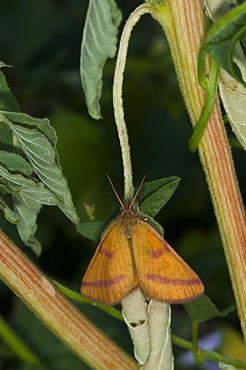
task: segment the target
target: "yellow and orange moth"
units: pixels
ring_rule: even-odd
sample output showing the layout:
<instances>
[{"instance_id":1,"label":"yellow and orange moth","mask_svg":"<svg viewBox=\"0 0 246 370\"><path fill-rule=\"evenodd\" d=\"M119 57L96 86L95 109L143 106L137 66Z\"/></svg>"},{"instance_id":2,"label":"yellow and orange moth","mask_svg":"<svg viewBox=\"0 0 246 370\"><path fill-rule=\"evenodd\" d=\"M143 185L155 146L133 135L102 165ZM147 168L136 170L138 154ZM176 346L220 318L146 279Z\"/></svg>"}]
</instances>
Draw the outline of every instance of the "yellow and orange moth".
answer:
<instances>
[{"instance_id":1,"label":"yellow and orange moth","mask_svg":"<svg viewBox=\"0 0 246 370\"><path fill-rule=\"evenodd\" d=\"M85 296L93 300L112 305L119 303L122 299L125 296L135 288L139 287L146 297L167 303L174 303L178 304L188 302L197 298L204 293L204 288L202 282L196 274L159 234L156 230L151 227L145 220L141 220L138 215L131 209L138 193L138 191L129 207L123 205L116 192L115 193L123 210L116 220L110 224L103 236L87 269L83 278L81 286L81 293Z\"/></svg>"}]
</instances>

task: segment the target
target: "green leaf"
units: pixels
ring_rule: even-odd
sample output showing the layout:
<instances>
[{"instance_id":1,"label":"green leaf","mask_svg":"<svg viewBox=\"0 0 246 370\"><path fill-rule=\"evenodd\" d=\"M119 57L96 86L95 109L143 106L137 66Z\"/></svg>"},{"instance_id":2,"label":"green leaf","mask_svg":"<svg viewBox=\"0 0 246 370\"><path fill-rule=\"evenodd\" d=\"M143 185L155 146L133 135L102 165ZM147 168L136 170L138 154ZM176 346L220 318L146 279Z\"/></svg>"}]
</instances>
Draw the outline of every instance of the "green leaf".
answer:
<instances>
[{"instance_id":1,"label":"green leaf","mask_svg":"<svg viewBox=\"0 0 246 370\"><path fill-rule=\"evenodd\" d=\"M123 321L123 318L121 312L115 308L114 307L97 302L91 300L78 293L73 291L62 285L54 280L52 280L52 281L61 292L66 296L80 303L92 304L94 306L101 309L117 319Z\"/></svg>"},{"instance_id":2,"label":"green leaf","mask_svg":"<svg viewBox=\"0 0 246 370\"><path fill-rule=\"evenodd\" d=\"M34 236L37 228L36 222L37 216L43 204L52 205L59 205L60 201L58 197L46 187L44 185L41 181L37 182L20 174L12 174L4 167L0 165L0 178L3 177L4 181L9 181L10 186L18 186L17 191L13 195L14 210L13 211L2 202L2 208L4 208L5 217L12 223L17 223L17 229L23 241L26 245L31 247L36 254L39 255L41 251L41 246Z\"/></svg>"},{"instance_id":3,"label":"green leaf","mask_svg":"<svg viewBox=\"0 0 246 370\"><path fill-rule=\"evenodd\" d=\"M18 112L20 111L19 106L16 100L12 94L10 90L6 81L6 79L2 71L0 69L0 87L1 91L0 98L0 110L6 110ZM1 62L0 68L5 67L10 67Z\"/></svg>"},{"instance_id":4,"label":"green leaf","mask_svg":"<svg viewBox=\"0 0 246 370\"><path fill-rule=\"evenodd\" d=\"M14 224L16 224L20 221L20 217L19 217L18 213L13 210L5 203L3 199L0 199L0 209L3 209L5 218L10 222Z\"/></svg>"},{"instance_id":5,"label":"green leaf","mask_svg":"<svg viewBox=\"0 0 246 370\"><path fill-rule=\"evenodd\" d=\"M19 187L18 194L24 195L27 197L27 201L30 207L29 201L35 201L41 204L54 205L59 205L60 201L58 197L52 192L47 188L44 185L41 181L35 181L32 179L24 176L20 174L14 174L10 172L4 167L0 165L0 178L1 176L5 179L8 180L11 185L16 185ZM15 190L14 193L17 193Z\"/></svg>"},{"instance_id":6,"label":"green leaf","mask_svg":"<svg viewBox=\"0 0 246 370\"><path fill-rule=\"evenodd\" d=\"M14 153L4 152L6 151L0 151L0 165L1 165L7 169L12 172L20 173L23 175L31 175L32 171L32 169L28 162L25 159L18 155Z\"/></svg>"},{"instance_id":7,"label":"green leaf","mask_svg":"<svg viewBox=\"0 0 246 370\"><path fill-rule=\"evenodd\" d=\"M55 130L50 124L48 119L46 118L34 118L24 113L4 112L0 112L5 115L6 118L10 121L14 123L19 124L26 126L29 128L37 129L46 136L53 146L55 146L57 142L57 136Z\"/></svg>"},{"instance_id":8,"label":"green leaf","mask_svg":"<svg viewBox=\"0 0 246 370\"><path fill-rule=\"evenodd\" d=\"M221 312L217 308L206 295L202 295L202 296L195 300L191 302L184 304L184 306L193 324L198 324L216 317L224 317L230 312L231 312L235 310L235 306L231 306L225 310Z\"/></svg>"},{"instance_id":9,"label":"green leaf","mask_svg":"<svg viewBox=\"0 0 246 370\"><path fill-rule=\"evenodd\" d=\"M205 38L201 49L212 56L216 60L220 67L224 68L232 77L246 87L246 83L243 81L241 73L239 68L232 58L233 54L234 47L237 41L245 37L246 31L246 2L233 9L225 15L210 28Z\"/></svg>"},{"instance_id":10,"label":"green leaf","mask_svg":"<svg viewBox=\"0 0 246 370\"><path fill-rule=\"evenodd\" d=\"M177 177L168 177L170 178L165 178L146 183L142 187L138 199L140 211L145 213L153 217L157 214L168 201L171 197L176 189L181 179Z\"/></svg>"},{"instance_id":11,"label":"green leaf","mask_svg":"<svg viewBox=\"0 0 246 370\"><path fill-rule=\"evenodd\" d=\"M227 117L232 128L232 129L241 145L242 148L246 149L246 91L245 87L235 80L225 71L221 69L220 76L219 86L220 90L220 97L227 115ZM234 48L233 60L238 66L241 72L243 78L246 82L246 60L243 51L239 43Z\"/></svg>"},{"instance_id":12,"label":"green leaf","mask_svg":"<svg viewBox=\"0 0 246 370\"><path fill-rule=\"evenodd\" d=\"M189 141L189 149L193 152L196 150L205 130L206 126L211 114L217 94L218 81L219 69L218 65L216 61L212 59L211 61L209 77L206 89L206 97L205 101L200 118L196 125L194 129L194 133ZM198 71L201 67L203 71L197 74L201 77L201 74L203 74L203 81L199 80L201 86L205 86L204 79L204 75L205 71L204 64L205 56L203 52L200 52L198 62ZM202 63L199 63L201 60L202 57L203 59Z\"/></svg>"},{"instance_id":13,"label":"green leaf","mask_svg":"<svg viewBox=\"0 0 246 370\"><path fill-rule=\"evenodd\" d=\"M114 57L116 52L117 34L118 29L121 19L121 14L114 0L90 0L85 23L81 48L80 71L82 84L86 99L89 114L96 119L101 119L99 101L102 89L102 72L106 59Z\"/></svg>"},{"instance_id":14,"label":"green leaf","mask_svg":"<svg viewBox=\"0 0 246 370\"><path fill-rule=\"evenodd\" d=\"M0 195L7 194L17 193L21 191L21 187L18 185L12 182L7 179L3 178L0 177L0 182L1 190Z\"/></svg>"},{"instance_id":15,"label":"green leaf","mask_svg":"<svg viewBox=\"0 0 246 370\"><path fill-rule=\"evenodd\" d=\"M239 140L233 137L229 137L228 140L229 138L229 144L233 147L243 149L244 147L240 144Z\"/></svg>"},{"instance_id":16,"label":"green leaf","mask_svg":"<svg viewBox=\"0 0 246 370\"><path fill-rule=\"evenodd\" d=\"M71 195L66 180L63 175L58 162L58 158L55 146L53 146L56 141L56 136L53 128L50 127L47 119L35 119L25 114L18 114L6 112L1 112L1 119L8 124L14 136L16 148L22 153L24 154L32 167L33 171L38 177L46 188L53 193L59 200L58 206L66 215L70 220L76 224L78 223L78 217L75 209L73 205Z\"/></svg>"},{"instance_id":17,"label":"green leaf","mask_svg":"<svg viewBox=\"0 0 246 370\"><path fill-rule=\"evenodd\" d=\"M97 243L99 243L102 234L104 230L109 222L107 220L105 221L93 221L83 222L77 225L77 230L80 234L89 239Z\"/></svg>"},{"instance_id":18,"label":"green leaf","mask_svg":"<svg viewBox=\"0 0 246 370\"><path fill-rule=\"evenodd\" d=\"M10 151L11 152L13 148L13 136L12 132L7 124L0 119L0 134L1 132L0 139L0 144L1 150L8 151Z\"/></svg>"}]
</instances>

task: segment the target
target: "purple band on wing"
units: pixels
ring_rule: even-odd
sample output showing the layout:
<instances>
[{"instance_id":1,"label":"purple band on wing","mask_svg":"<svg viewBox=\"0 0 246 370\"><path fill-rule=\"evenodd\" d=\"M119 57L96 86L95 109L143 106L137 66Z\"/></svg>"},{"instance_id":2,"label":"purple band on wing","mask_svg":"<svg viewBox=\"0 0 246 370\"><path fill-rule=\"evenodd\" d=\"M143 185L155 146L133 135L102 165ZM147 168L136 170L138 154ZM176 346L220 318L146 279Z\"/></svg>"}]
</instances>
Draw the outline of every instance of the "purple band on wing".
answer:
<instances>
[{"instance_id":1,"label":"purple band on wing","mask_svg":"<svg viewBox=\"0 0 246 370\"><path fill-rule=\"evenodd\" d=\"M149 249L147 252L152 258L157 259L163 255L165 253L169 251L168 243L164 240L163 241L163 247L158 250L155 250Z\"/></svg>"},{"instance_id":2,"label":"purple band on wing","mask_svg":"<svg viewBox=\"0 0 246 370\"><path fill-rule=\"evenodd\" d=\"M106 280L99 280L92 282L90 282L82 281L82 287L95 287L97 288L110 286L116 284L120 282L124 279L124 275L120 275L122 276L118 276L112 279Z\"/></svg>"},{"instance_id":3,"label":"purple band on wing","mask_svg":"<svg viewBox=\"0 0 246 370\"><path fill-rule=\"evenodd\" d=\"M102 248L100 248L99 251L99 253L105 256L109 259L110 259L114 256L116 252L114 251L108 251Z\"/></svg>"},{"instance_id":4,"label":"purple band on wing","mask_svg":"<svg viewBox=\"0 0 246 370\"><path fill-rule=\"evenodd\" d=\"M178 279L174 279L166 277L161 277L160 275L152 274L147 274L147 278L150 280L163 284L174 285L181 285L185 286L190 285L202 285L202 283L200 279L199 278L195 279L186 280Z\"/></svg>"}]
</instances>

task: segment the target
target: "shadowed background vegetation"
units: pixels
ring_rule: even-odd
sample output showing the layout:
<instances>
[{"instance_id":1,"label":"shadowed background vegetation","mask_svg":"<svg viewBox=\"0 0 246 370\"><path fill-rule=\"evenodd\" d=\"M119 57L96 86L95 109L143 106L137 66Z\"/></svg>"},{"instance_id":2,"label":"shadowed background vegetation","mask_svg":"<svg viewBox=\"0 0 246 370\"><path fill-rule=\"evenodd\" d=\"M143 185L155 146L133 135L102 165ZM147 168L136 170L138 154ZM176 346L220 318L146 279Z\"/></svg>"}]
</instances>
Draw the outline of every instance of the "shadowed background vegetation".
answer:
<instances>
[{"instance_id":1,"label":"shadowed background vegetation","mask_svg":"<svg viewBox=\"0 0 246 370\"><path fill-rule=\"evenodd\" d=\"M21 111L36 117L48 117L58 136L58 150L63 171L68 181L81 221L88 221L84 208L84 203L96 205L95 217L99 220L106 219L116 200L105 175L110 176L119 194L123 193L123 184L121 156L112 109L112 81L115 60L110 60L105 64L103 94L101 102L102 119L97 122L88 116L80 80L79 69L80 46L88 1L74 0L7 0L0 1L0 60L13 67L4 69L10 88L21 106ZM171 176L182 177L179 187L172 198L156 218L165 229L165 238L199 275L204 283L207 295L220 310L234 303L233 295L221 244L204 176L197 153L188 152L188 141L192 133L191 127L178 86L167 43L159 25L146 15L134 30L130 46L125 76L124 91L125 114L129 132L135 182L137 186L146 173L146 181ZM82 276L95 250L95 245L77 233L75 227L58 209L45 206L39 215L37 237L43 245L43 252L37 261L30 250L22 245L14 226L6 222L1 214L1 227L40 267L46 274L73 289L79 291ZM0 289L0 311L14 329L33 348L49 369L81 369L81 362L67 349L39 322L2 283ZM79 309L131 354L131 343L125 325L91 306L81 305ZM239 323L236 313L232 313L225 319L212 320L201 325L201 337L216 332L220 342L220 334L224 336L222 344L233 349L232 341L239 333ZM173 333L187 339L191 338L190 322L182 306L174 306L173 311ZM11 353L6 345L0 341L0 369L27 369L26 365L21 364ZM242 194L246 188L245 154L241 149L232 148ZM123 22L140 1L116 0L123 13ZM181 350L175 347L174 352L179 356ZM188 369L202 368L189 365ZM239 354L227 353L238 358Z\"/></svg>"}]
</instances>

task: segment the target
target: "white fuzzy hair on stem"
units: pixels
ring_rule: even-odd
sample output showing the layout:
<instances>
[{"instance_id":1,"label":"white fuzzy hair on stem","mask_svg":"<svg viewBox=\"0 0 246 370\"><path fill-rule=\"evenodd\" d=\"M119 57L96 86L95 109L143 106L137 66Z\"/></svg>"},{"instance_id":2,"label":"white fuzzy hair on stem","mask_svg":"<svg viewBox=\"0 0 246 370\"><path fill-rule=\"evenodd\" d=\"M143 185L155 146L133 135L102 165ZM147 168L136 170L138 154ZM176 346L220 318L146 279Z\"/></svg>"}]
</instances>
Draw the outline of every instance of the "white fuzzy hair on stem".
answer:
<instances>
[{"instance_id":1,"label":"white fuzzy hair on stem","mask_svg":"<svg viewBox=\"0 0 246 370\"><path fill-rule=\"evenodd\" d=\"M136 8L133 12L128 19L124 27L120 41L118 53L115 70L113 88L113 103L114 109L115 121L117 128L119 139L122 155L123 165L124 187L124 203L132 199L134 195L134 190L132 172L132 166L131 162L130 149L126 125L124 117L123 101L122 97L123 75L125 68L127 51L132 30L135 25L143 14L148 13L152 13L154 9L145 4L143 4Z\"/></svg>"}]
</instances>

